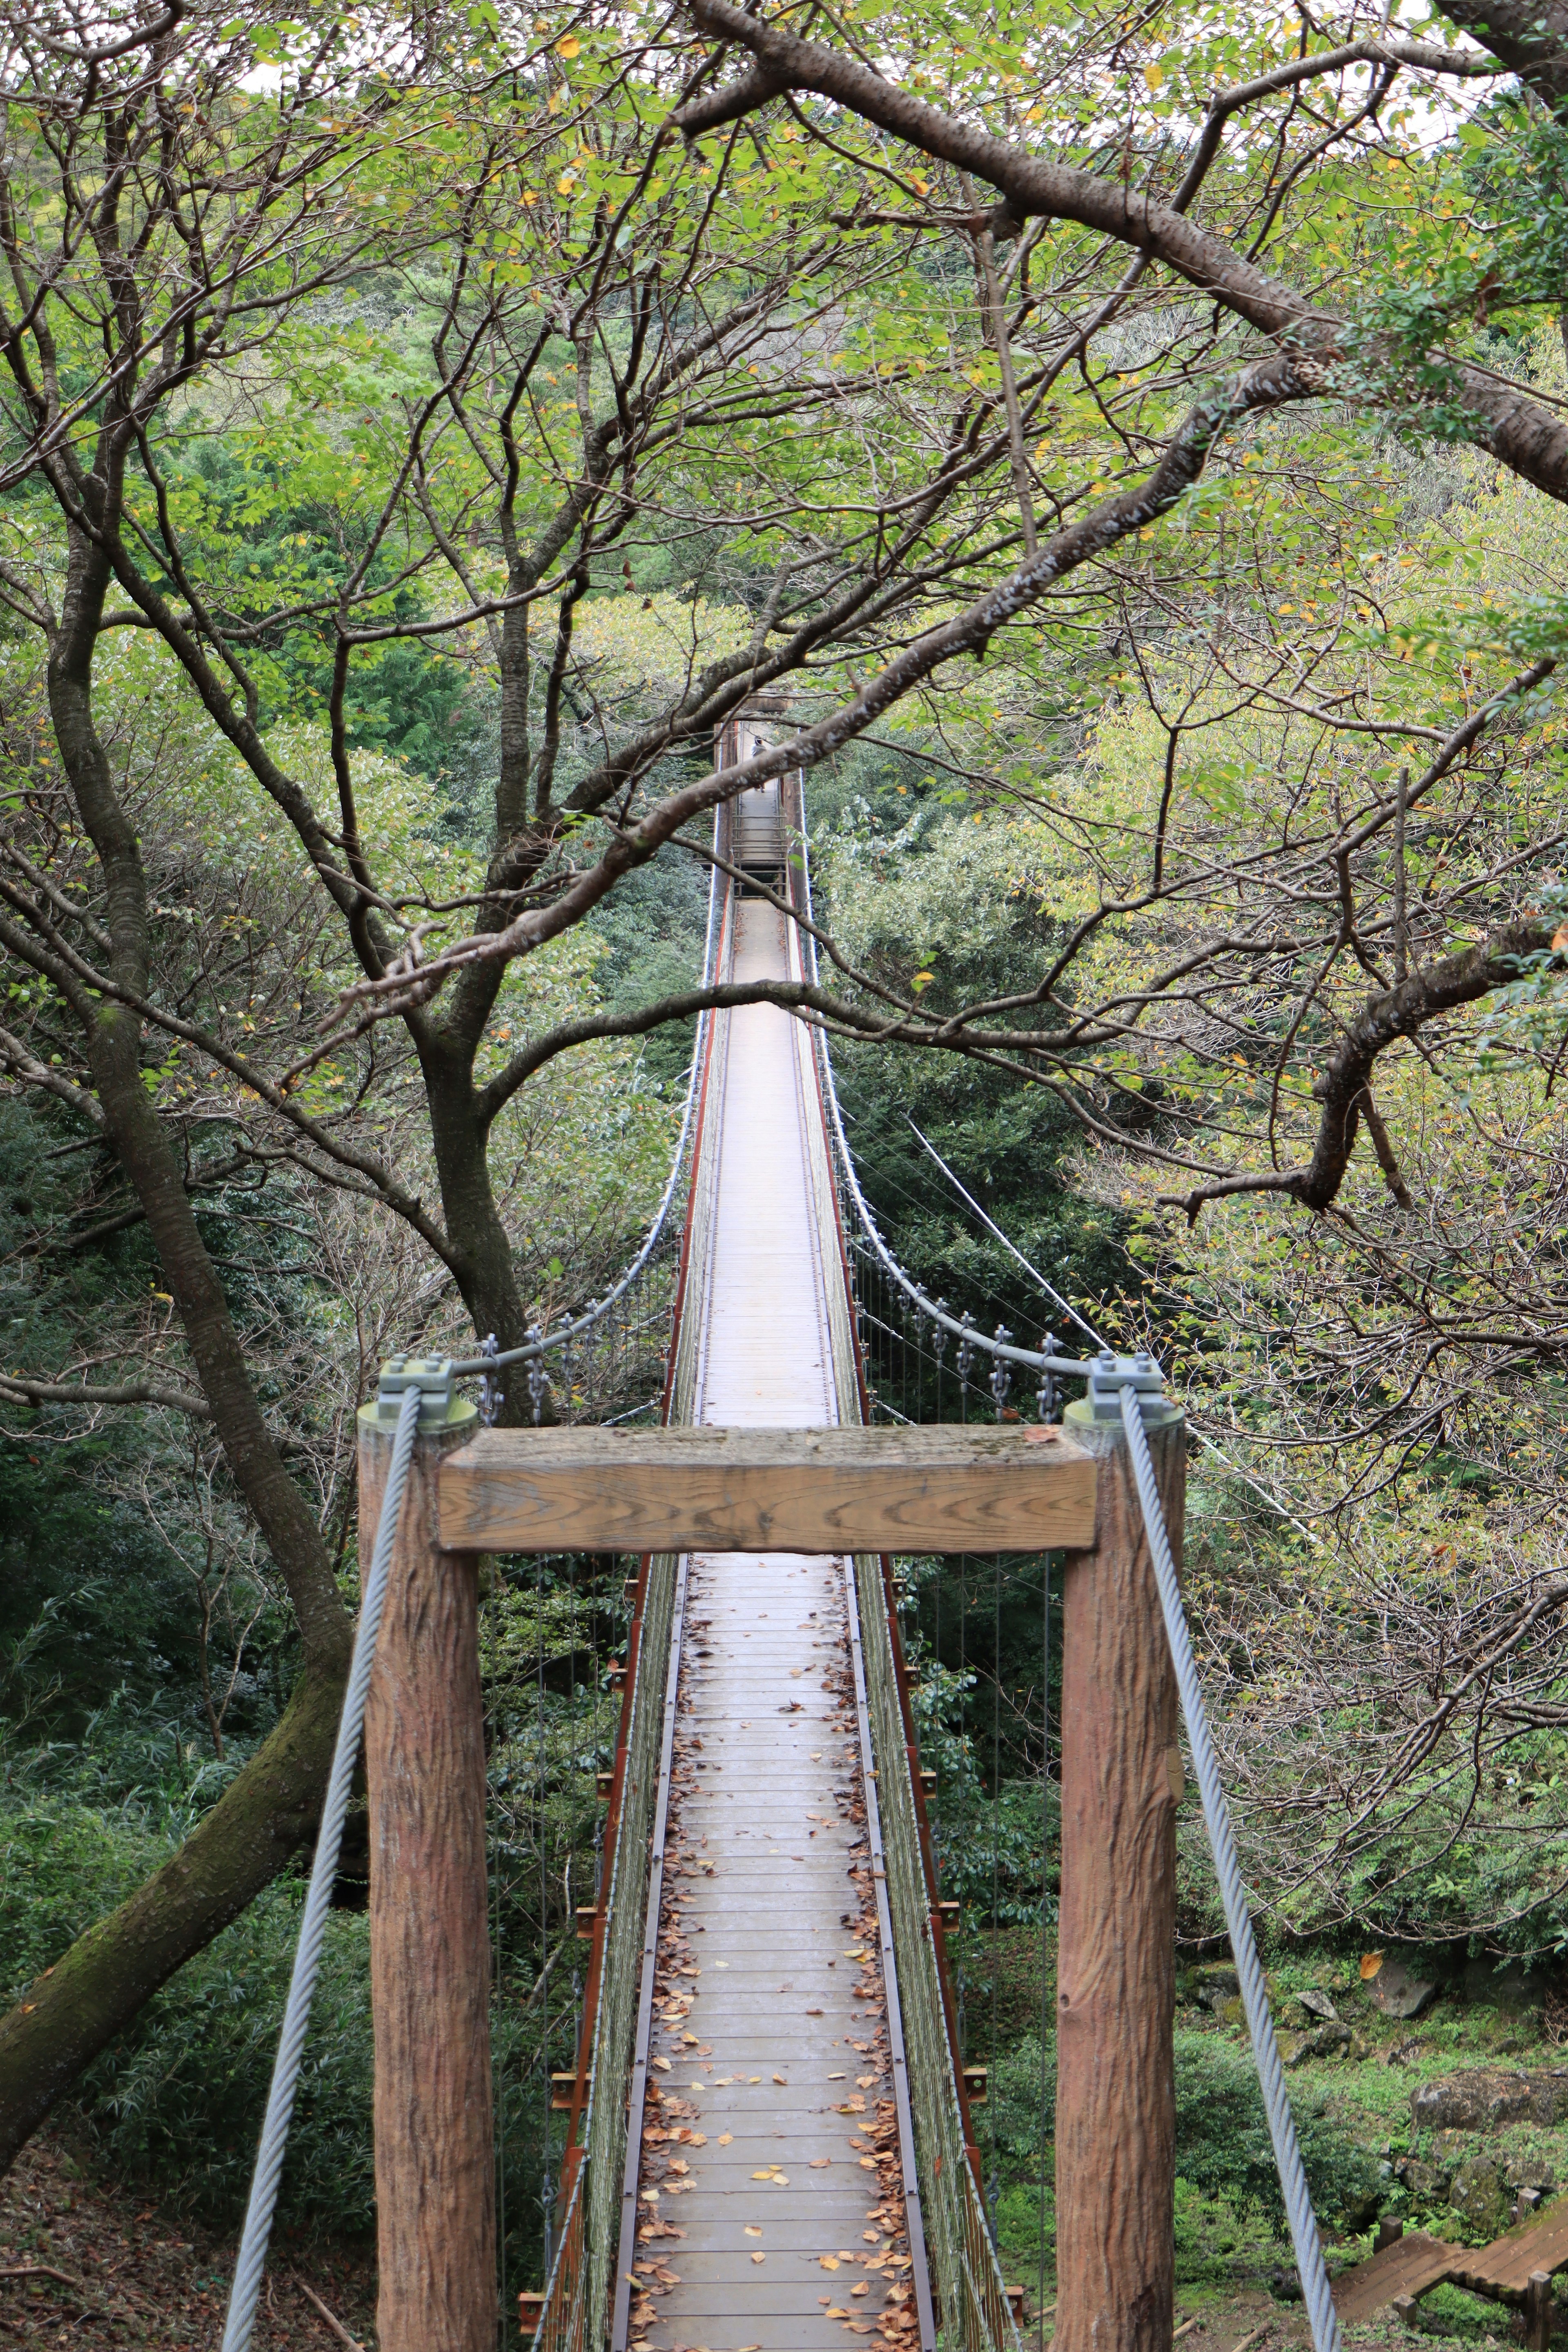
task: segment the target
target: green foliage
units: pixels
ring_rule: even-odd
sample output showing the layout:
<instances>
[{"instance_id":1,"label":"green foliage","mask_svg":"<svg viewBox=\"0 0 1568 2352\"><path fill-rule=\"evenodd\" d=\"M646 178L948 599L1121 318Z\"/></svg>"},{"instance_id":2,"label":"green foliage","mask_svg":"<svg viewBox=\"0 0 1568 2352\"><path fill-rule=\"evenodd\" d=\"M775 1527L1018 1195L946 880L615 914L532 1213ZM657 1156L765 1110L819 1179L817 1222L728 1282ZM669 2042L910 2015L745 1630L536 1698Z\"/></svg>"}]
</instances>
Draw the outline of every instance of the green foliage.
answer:
<instances>
[{"instance_id":1,"label":"green foliage","mask_svg":"<svg viewBox=\"0 0 1568 2352\"><path fill-rule=\"evenodd\" d=\"M1241 2213L1256 2213L1280 2232L1286 2219L1260 2089L1250 2049L1212 2033L1179 2030L1175 2036L1176 2140L1178 2171L1200 2193L1224 2201ZM1379 2178L1374 2158L1347 2136L1321 2093L1297 2094L1291 2099L1308 2182L1316 2211L1332 2225L1377 2193Z\"/></svg>"},{"instance_id":2,"label":"green foliage","mask_svg":"<svg viewBox=\"0 0 1568 2352\"><path fill-rule=\"evenodd\" d=\"M113 2169L179 2207L226 2222L240 2211L248 2188L300 1924L304 1881L293 1873L279 1879L158 1995L84 2078L65 2116ZM163 1789L147 1784L117 1805L12 1785L0 1799L0 1995L17 1995L69 1942L166 1860L188 1823L188 1806L212 1774L182 1774L165 1754ZM334 1910L329 1921L279 2198L282 2229L360 2236L374 2228L373 2053L368 1980L368 1921L363 1914ZM509 2125L501 2142L515 2258L537 2261L540 2096L526 2095L539 2073L540 2033L513 1999L498 2001L491 2030ZM119 1771L132 1777L136 1758L125 1752Z\"/></svg>"}]
</instances>

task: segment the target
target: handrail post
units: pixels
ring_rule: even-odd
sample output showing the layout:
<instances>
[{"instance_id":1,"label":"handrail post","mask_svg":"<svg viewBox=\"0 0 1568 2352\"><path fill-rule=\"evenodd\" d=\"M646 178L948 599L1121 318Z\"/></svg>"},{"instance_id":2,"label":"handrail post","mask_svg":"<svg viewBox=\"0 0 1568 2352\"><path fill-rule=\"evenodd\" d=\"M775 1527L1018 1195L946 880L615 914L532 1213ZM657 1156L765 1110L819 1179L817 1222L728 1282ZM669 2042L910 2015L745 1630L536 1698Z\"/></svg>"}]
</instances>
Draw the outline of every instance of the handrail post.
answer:
<instances>
[{"instance_id":1,"label":"handrail post","mask_svg":"<svg viewBox=\"0 0 1568 2352\"><path fill-rule=\"evenodd\" d=\"M1064 1424L1099 1461L1095 1548L1068 1554L1064 1581L1061 1721L1061 1889L1058 1934L1057 2168L1058 2310L1054 2352L1170 2352L1173 2309L1175 1811L1182 1789L1176 1685L1126 1434L1086 1401L1068 1406ZM1186 1439L1181 1412L1152 1400L1144 1419L1177 1563L1184 1514Z\"/></svg>"},{"instance_id":2,"label":"handrail post","mask_svg":"<svg viewBox=\"0 0 1568 2352\"><path fill-rule=\"evenodd\" d=\"M422 1411L392 1565L366 1715L365 1748L370 1811L370 1951L374 2044L374 2142L379 2268L377 2333L381 2352L493 2352L497 2340L496 2231L486 1845L486 1774L479 1659L477 1556L444 1552L439 1546L437 1477L442 1458L471 1437L479 1422L475 1405L451 1397L449 1378ZM383 1399L359 1412L361 1558L370 1557L394 1427Z\"/></svg>"}]
</instances>

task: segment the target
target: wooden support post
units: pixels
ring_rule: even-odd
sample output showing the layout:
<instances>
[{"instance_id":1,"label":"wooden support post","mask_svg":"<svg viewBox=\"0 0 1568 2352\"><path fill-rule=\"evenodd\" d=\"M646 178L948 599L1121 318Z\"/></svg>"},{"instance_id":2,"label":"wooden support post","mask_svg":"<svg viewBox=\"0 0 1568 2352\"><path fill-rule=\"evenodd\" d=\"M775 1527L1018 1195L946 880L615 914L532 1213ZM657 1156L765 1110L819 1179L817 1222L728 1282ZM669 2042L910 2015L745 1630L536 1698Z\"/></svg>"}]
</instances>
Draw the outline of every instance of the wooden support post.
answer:
<instances>
[{"instance_id":1,"label":"wooden support post","mask_svg":"<svg viewBox=\"0 0 1568 2352\"><path fill-rule=\"evenodd\" d=\"M1524 2295L1524 2336L1528 2352L1549 2352L1552 2322L1552 2294L1551 2274L1543 2271L1536 2271L1530 2274Z\"/></svg>"},{"instance_id":2,"label":"wooden support post","mask_svg":"<svg viewBox=\"0 0 1568 2352\"><path fill-rule=\"evenodd\" d=\"M477 1559L439 1549L437 1479L442 1459L473 1437L478 1417L471 1403L453 1402L442 1424L420 1427L410 1468L367 1706L365 1741L371 1823L370 1899L371 1980L375 2046L374 2128L379 2271L377 2332L381 2352L494 2352L498 2333L486 1848L486 1778L478 1645ZM392 1423L371 1404L359 1414L362 1559L369 1559L391 1451Z\"/></svg>"},{"instance_id":3,"label":"wooden support post","mask_svg":"<svg viewBox=\"0 0 1568 2352\"><path fill-rule=\"evenodd\" d=\"M1087 1404L1070 1405L1064 1419L1072 1439L1098 1457L1096 1547L1067 1555L1063 1612L1061 1885L1058 1940L1057 2157L1058 2306L1054 2352L1170 2352L1173 2318L1175 1809L1181 1791L1177 1697L1164 1624L1121 1423L1094 1422ZM1175 1558L1180 1565L1186 1444L1180 1414L1166 1407L1148 1433Z\"/></svg>"}]
</instances>

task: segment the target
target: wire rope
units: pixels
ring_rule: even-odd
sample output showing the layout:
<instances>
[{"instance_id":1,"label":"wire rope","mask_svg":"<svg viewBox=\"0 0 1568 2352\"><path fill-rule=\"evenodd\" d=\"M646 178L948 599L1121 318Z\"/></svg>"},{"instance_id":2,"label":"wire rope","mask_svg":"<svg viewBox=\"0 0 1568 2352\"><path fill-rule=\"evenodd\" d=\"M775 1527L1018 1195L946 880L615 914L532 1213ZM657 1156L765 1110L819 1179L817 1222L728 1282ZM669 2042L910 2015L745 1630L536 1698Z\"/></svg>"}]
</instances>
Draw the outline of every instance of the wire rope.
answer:
<instances>
[{"instance_id":1,"label":"wire rope","mask_svg":"<svg viewBox=\"0 0 1568 2352\"><path fill-rule=\"evenodd\" d=\"M1137 1390L1130 1382L1121 1388L1121 1412L1227 1926L1260 2083L1302 2291L1310 2320L1315 2352L1340 2352L1340 2331L1276 2039L1265 1979L1258 1950L1213 1737L1206 1719L1200 1680Z\"/></svg>"},{"instance_id":2,"label":"wire rope","mask_svg":"<svg viewBox=\"0 0 1568 2352\"><path fill-rule=\"evenodd\" d=\"M304 2047L361 1737L370 1678L420 1411L421 1391L411 1386L401 1400L369 1575L365 1583L280 2033L222 2340L222 2352L247 2352L253 2333Z\"/></svg>"}]
</instances>

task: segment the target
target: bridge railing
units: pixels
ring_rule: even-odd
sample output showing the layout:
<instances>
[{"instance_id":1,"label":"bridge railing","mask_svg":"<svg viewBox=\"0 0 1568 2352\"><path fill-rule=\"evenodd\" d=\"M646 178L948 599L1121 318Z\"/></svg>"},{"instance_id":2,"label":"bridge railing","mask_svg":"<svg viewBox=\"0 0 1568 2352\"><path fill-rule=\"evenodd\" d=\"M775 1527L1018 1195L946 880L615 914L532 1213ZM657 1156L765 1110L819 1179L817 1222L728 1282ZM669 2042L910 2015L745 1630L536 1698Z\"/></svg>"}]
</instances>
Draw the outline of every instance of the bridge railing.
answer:
<instances>
[{"instance_id":1,"label":"bridge railing","mask_svg":"<svg viewBox=\"0 0 1568 2352\"><path fill-rule=\"evenodd\" d=\"M927 1842L911 1771L911 1740L883 1561L863 1555L856 1562L863 1661L878 1771L878 1797L921 2193L922 2216L942 2307L942 2343L963 2352L1019 2352L1020 2343L968 2148L951 2015L945 1993Z\"/></svg>"}]
</instances>

